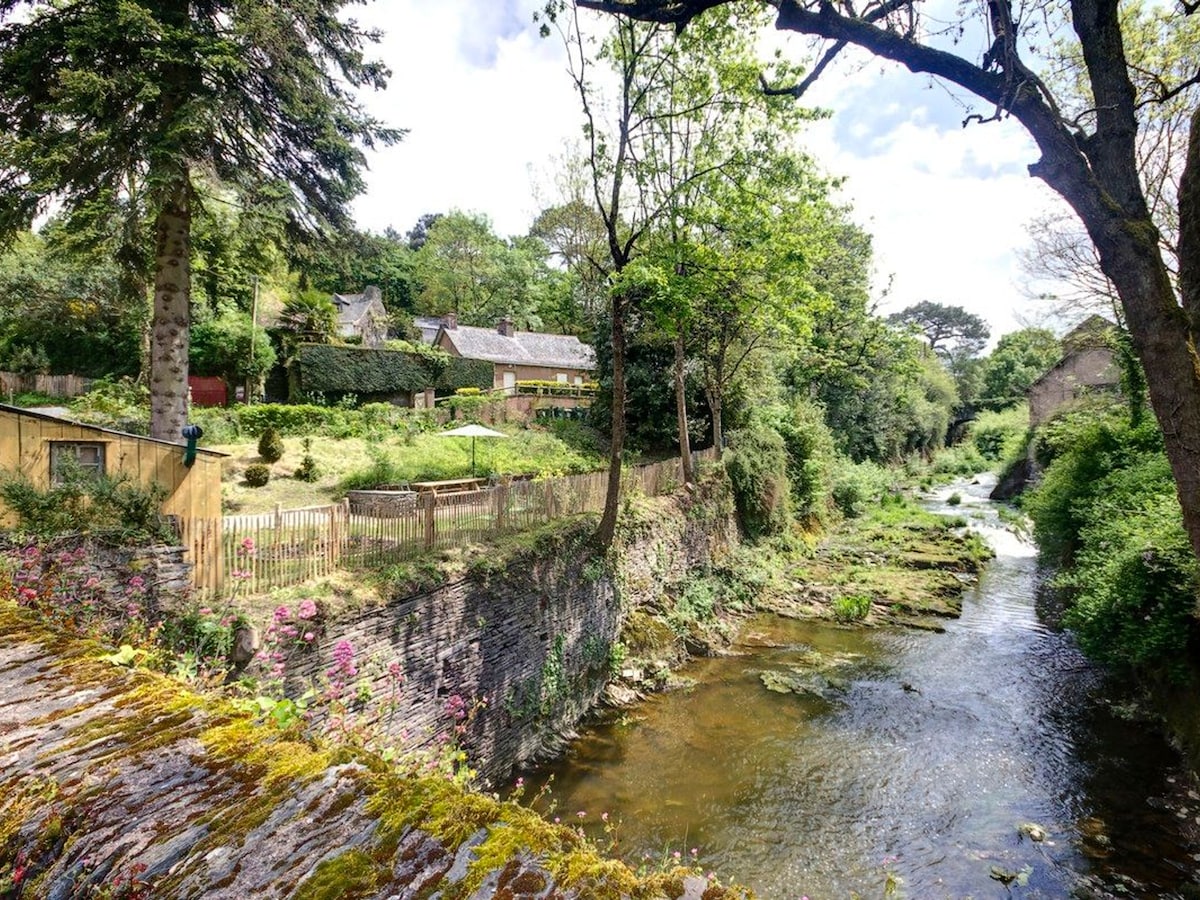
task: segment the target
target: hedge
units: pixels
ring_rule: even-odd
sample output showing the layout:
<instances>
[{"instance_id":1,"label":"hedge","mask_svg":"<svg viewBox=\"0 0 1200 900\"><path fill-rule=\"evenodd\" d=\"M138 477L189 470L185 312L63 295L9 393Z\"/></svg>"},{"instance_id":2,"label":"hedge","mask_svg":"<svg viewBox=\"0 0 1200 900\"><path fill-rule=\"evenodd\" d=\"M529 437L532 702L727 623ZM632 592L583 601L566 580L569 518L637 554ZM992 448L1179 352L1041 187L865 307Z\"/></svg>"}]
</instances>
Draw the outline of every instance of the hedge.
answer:
<instances>
[{"instance_id":1,"label":"hedge","mask_svg":"<svg viewBox=\"0 0 1200 900\"><path fill-rule=\"evenodd\" d=\"M453 391L463 388L473 387L489 391L494 385L494 365L491 361L466 359L457 357L451 357L433 385L436 389Z\"/></svg>"},{"instance_id":2,"label":"hedge","mask_svg":"<svg viewBox=\"0 0 1200 900\"><path fill-rule=\"evenodd\" d=\"M297 379L296 387L305 393L375 395L415 392L431 388L444 391L467 387L491 388L493 384L493 364L487 361L450 358L443 360L403 351L328 344L307 344L301 346L294 367Z\"/></svg>"},{"instance_id":3,"label":"hedge","mask_svg":"<svg viewBox=\"0 0 1200 900\"><path fill-rule=\"evenodd\" d=\"M380 394L421 391L430 386L438 373L431 371L431 362L420 359L414 355L400 351L340 345L310 344L301 346L295 365L298 369L300 390L310 393L335 393Z\"/></svg>"}]
</instances>

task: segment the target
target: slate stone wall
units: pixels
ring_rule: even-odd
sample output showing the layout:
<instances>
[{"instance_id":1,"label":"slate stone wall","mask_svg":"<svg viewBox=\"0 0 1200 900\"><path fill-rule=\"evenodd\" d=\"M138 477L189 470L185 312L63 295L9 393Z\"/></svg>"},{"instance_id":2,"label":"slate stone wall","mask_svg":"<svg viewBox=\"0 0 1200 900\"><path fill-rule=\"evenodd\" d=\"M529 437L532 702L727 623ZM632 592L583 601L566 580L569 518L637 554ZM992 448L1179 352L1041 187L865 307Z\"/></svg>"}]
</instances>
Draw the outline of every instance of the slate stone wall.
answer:
<instances>
[{"instance_id":1,"label":"slate stone wall","mask_svg":"<svg viewBox=\"0 0 1200 900\"><path fill-rule=\"evenodd\" d=\"M579 549L550 556L525 555L501 574L459 580L427 593L394 598L385 604L320 624L315 641L290 649L287 664L290 692L301 693L308 685L326 680L338 644L346 641L353 650L358 680L370 685L371 707L389 706L396 663L404 678L393 709L384 716L383 727L406 746L429 746L461 727L460 741L485 781L496 785L507 779L515 766L557 752L583 717L596 706L612 671L613 651L629 609L655 603L682 584L694 570L708 565L737 541L732 502L722 502L728 490L723 478L715 488L717 496L694 496L655 502L650 513L627 530L627 540L602 561ZM696 504L702 504L716 515L696 516Z\"/></svg>"}]
</instances>

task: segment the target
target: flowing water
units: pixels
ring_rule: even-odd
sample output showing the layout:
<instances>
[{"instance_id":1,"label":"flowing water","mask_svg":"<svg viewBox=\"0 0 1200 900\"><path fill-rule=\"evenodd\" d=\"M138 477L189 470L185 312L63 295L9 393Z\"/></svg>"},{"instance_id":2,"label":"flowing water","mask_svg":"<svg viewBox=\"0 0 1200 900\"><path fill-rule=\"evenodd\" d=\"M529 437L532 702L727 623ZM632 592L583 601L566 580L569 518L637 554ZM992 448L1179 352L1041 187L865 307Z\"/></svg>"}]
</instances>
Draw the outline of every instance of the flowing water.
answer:
<instances>
[{"instance_id":1,"label":"flowing water","mask_svg":"<svg viewBox=\"0 0 1200 900\"><path fill-rule=\"evenodd\" d=\"M1034 548L999 526L983 485L971 485L958 508L993 545L997 556L964 599L963 614L941 634L906 630L844 628L764 617L747 624L734 656L699 660L685 671L696 687L653 697L623 718L591 728L559 764L529 780L532 788L552 773L552 813L586 828L635 864L660 864L678 853L753 889L763 898L882 897L890 875L900 879L900 897L923 898L1200 897L1200 799L1178 756L1115 684L1083 659L1068 635L1043 627L1034 609L1037 568ZM1045 830L1040 842L1019 830L1025 822ZM768 690L765 683L797 689L787 693Z\"/></svg>"}]
</instances>

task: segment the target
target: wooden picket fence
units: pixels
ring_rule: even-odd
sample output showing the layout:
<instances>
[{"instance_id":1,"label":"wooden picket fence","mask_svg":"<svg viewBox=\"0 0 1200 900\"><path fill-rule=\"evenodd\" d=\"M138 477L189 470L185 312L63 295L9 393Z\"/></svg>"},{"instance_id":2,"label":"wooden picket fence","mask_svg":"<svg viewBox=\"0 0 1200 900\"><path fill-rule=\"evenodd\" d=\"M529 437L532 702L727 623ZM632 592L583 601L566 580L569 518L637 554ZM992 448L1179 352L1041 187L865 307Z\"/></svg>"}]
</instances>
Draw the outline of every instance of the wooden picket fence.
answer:
<instances>
[{"instance_id":1,"label":"wooden picket fence","mask_svg":"<svg viewBox=\"0 0 1200 900\"><path fill-rule=\"evenodd\" d=\"M220 540L219 555L223 572L222 584L196 584L201 592L230 591L235 585L253 592L301 584L343 568L372 567L413 560L431 551L477 542L492 534L528 529L560 517L602 510L607 482L607 471L549 479L501 483L483 489L444 494L422 493L413 509L384 516L352 513L348 502L255 515L225 516ZM682 483L678 458L623 471L623 488L656 497L673 491ZM714 450L694 453L697 462L715 460Z\"/></svg>"}]
</instances>

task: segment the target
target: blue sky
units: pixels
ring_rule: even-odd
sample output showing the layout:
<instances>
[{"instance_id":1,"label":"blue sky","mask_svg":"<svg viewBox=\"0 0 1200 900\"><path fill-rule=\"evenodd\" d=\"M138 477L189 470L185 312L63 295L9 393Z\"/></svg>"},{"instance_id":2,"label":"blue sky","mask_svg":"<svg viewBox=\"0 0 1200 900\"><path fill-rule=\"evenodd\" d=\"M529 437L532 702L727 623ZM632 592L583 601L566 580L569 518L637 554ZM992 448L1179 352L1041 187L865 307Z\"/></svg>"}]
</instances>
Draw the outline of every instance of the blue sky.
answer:
<instances>
[{"instance_id":1,"label":"blue sky","mask_svg":"<svg viewBox=\"0 0 1200 900\"><path fill-rule=\"evenodd\" d=\"M969 102L922 77L860 56L818 82L810 101L833 110L833 117L808 129L801 145L832 174L846 177L842 198L854 204L856 220L875 236L877 293L881 311L892 311L922 300L962 305L990 320L995 337L1043 314L1046 308L1023 297L1015 250L1025 243L1024 222L1057 202L1050 191L1027 175L1026 167L1038 157L1030 141L1015 123L962 126ZM556 40L541 40L532 22L535 0L383 0L356 11L359 18L386 31L378 53L393 70L392 88L367 100L374 114L411 131L400 145L372 155L368 194L356 203L357 218L363 228L407 230L422 213L457 208L487 213L501 234L523 233L538 210L554 200L549 187L557 160L580 132L578 105L565 71L564 53ZM789 53L803 53L800 39L783 38Z\"/></svg>"}]
</instances>

